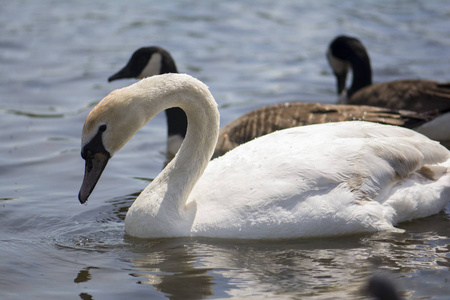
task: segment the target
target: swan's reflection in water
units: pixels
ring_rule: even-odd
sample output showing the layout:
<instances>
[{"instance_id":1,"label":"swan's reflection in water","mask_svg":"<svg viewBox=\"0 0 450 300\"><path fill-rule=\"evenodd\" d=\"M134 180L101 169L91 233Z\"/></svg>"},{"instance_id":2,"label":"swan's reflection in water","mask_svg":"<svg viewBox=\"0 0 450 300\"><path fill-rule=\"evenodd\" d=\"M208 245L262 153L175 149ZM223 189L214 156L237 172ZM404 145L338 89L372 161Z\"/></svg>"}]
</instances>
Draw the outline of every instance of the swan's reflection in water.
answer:
<instances>
[{"instance_id":1,"label":"swan's reflection in water","mask_svg":"<svg viewBox=\"0 0 450 300\"><path fill-rule=\"evenodd\" d=\"M184 238L149 240L140 240L125 235L123 242L122 259L132 266L126 272L134 278L136 283L148 285L169 299L245 298L272 297L278 299L307 298L311 297L321 299L329 297L336 298L367 299L365 289L368 281L374 273L387 274L394 280L403 298L413 296L416 290L421 290L421 295L436 295L436 289L440 289L445 294L450 288L441 286L442 272L450 273L450 230L448 214L442 213L435 216L408 223L401 224L400 228L406 229L406 233L390 233L386 232L342 237L310 239L274 240L266 241L213 239L199 238ZM139 192L113 201L106 221L122 223L127 209ZM86 269L76 278L89 280L87 274L91 270Z\"/></svg>"},{"instance_id":2,"label":"swan's reflection in water","mask_svg":"<svg viewBox=\"0 0 450 300\"><path fill-rule=\"evenodd\" d=\"M150 284L173 299L203 299L213 295L226 297L235 296L245 297L272 294L278 298L297 296L301 297L327 295L338 297L364 298L364 289L370 277L375 273L386 273L403 280L402 296L410 296L421 284L420 272L429 272L437 274L441 271L448 272L450 265L450 239L433 231L402 234L385 233L325 239L273 241L253 241L197 239L179 239L155 242L153 247L142 250L133 262L136 267L143 271L133 275L144 277L141 283ZM406 225L413 230L427 225L427 219L422 222ZM445 218L433 218L433 221L449 221ZM440 283L436 282L434 287L438 287ZM221 292L225 294L216 295Z\"/></svg>"},{"instance_id":3,"label":"swan's reflection in water","mask_svg":"<svg viewBox=\"0 0 450 300\"><path fill-rule=\"evenodd\" d=\"M271 294L279 299L289 298L294 295L303 296L325 294L332 292L336 295L359 295L367 279L371 274L371 262L362 263L367 253L358 253L358 248L349 247L349 243L357 246L359 238L355 237L340 241L318 241L314 247L310 241L274 241L270 242L240 241L219 241L200 239L174 239L170 241L156 240L151 247L146 246L142 248L138 245L134 248L134 258L132 262L140 271L130 274L139 278L139 283L151 285L171 299L205 299L211 296L222 297L248 297ZM130 243L138 242L130 238Z\"/></svg>"},{"instance_id":4,"label":"swan's reflection in water","mask_svg":"<svg viewBox=\"0 0 450 300\"><path fill-rule=\"evenodd\" d=\"M144 284L149 284L159 291L167 295L169 299L206 299L213 295L214 276L209 273L213 270L198 263L198 258L194 253L189 250L189 246L181 241L174 240L170 241L155 242L151 248L152 249L135 247L135 254L138 254L139 259L133 261L134 264L140 271L129 274L139 278L139 283Z\"/></svg>"}]
</instances>

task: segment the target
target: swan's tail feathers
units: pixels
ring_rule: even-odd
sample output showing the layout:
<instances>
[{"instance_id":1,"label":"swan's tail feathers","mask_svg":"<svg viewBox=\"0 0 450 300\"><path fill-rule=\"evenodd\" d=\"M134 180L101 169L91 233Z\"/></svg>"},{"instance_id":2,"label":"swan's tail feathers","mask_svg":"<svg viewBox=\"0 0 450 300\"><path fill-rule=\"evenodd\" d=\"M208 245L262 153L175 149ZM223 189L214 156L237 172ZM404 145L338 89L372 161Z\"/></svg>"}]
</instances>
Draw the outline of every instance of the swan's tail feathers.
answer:
<instances>
[{"instance_id":1,"label":"swan's tail feathers","mask_svg":"<svg viewBox=\"0 0 450 300\"><path fill-rule=\"evenodd\" d=\"M443 176L443 175L449 171L447 167L446 166L438 165L424 165L418 172L418 173L431 180L437 180Z\"/></svg>"}]
</instances>

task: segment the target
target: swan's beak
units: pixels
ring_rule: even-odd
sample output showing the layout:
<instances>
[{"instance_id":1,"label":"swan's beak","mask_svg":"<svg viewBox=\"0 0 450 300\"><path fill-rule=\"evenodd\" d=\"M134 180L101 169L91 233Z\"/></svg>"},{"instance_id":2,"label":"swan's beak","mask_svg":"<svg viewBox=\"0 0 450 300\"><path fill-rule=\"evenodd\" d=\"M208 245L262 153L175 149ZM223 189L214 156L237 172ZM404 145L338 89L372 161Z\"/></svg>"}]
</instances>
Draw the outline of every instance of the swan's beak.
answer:
<instances>
[{"instance_id":1,"label":"swan's beak","mask_svg":"<svg viewBox=\"0 0 450 300\"><path fill-rule=\"evenodd\" d=\"M113 75L108 78L108 82L110 82L118 79L129 78L134 78L135 76L131 73L129 68L127 67L129 66L126 66L119 71Z\"/></svg>"},{"instance_id":2,"label":"swan's beak","mask_svg":"<svg viewBox=\"0 0 450 300\"><path fill-rule=\"evenodd\" d=\"M85 173L81 188L78 195L80 203L84 204L88 199L89 195L91 194L97 183L102 173L105 168L110 157L108 153L99 152L87 155L85 159L86 163L85 164Z\"/></svg>"}]
</instances>

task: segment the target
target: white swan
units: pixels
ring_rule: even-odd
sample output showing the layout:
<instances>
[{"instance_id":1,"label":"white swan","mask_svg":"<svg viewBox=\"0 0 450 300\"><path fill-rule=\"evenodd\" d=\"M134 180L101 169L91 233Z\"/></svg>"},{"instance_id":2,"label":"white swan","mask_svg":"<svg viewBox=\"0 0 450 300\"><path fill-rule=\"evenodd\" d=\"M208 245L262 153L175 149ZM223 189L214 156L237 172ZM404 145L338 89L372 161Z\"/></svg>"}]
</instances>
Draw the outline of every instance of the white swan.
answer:
<instances>
[{"instance_id":1,"label":"white swan","mask_svg":"<svg viewBox=\"0 0 450 300\"><path fill-rule=\"evenodd\" d=\"M144 190L130 207L125 220L125 230L130 235L143 238L198 236L229 238L283 238L325 236L382 230L395 230L396 223L437 213L443 209L450 199L449 151L437 143L409 129L363 122L340 122L291 128L266 135L238 147L221 157L210 162L219 130L219 114L213 97L205 85L188 75L167 74L147 78L130 86L114 91L102 100L89 114L83 128L82 139L82 155L86 162L86 172L78 198L83 203L87 200L109 159L142 127L158 113L169 107L179 106L187 113L189 125L186 138L176 156Z\"/></svg>"}]
</instances>

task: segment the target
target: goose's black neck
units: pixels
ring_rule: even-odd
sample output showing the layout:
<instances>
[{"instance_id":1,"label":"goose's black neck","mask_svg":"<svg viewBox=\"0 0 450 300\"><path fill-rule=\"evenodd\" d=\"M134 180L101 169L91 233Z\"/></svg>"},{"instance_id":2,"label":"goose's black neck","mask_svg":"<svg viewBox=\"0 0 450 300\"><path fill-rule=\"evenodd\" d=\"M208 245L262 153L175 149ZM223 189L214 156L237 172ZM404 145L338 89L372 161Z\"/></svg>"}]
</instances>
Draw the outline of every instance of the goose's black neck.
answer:
<instances>
[{"instance_id":1,"label":"goose's black neck","mask_svg":"<svg viewBox=\"0 0 450 300\"><path fill-rule=\"evenodd\" d=\"M364 51L364 53L360 53L355 55L349 60L351 65L353 76L352 84L348 92L348 97L349 97L356 92L361 89L372 84L372 74L370 62L367 52Z\"/></svg>"},{"instance_id":2,"label":"goose's black neck","mask_svg":"<svg viewBox=\"0 0 450 300\"><path fill-rule=\"evenodd\" d=\"M168 109L165 111L167 118L168 132L168 136L179 135L184 138L186 134L187 128L187 119L186 115L182 109L177 107L172 108Z\"/></svg>"}]
</instances>

